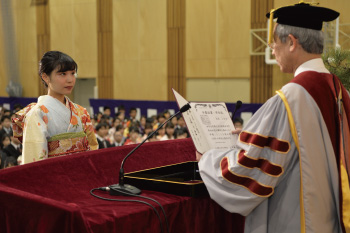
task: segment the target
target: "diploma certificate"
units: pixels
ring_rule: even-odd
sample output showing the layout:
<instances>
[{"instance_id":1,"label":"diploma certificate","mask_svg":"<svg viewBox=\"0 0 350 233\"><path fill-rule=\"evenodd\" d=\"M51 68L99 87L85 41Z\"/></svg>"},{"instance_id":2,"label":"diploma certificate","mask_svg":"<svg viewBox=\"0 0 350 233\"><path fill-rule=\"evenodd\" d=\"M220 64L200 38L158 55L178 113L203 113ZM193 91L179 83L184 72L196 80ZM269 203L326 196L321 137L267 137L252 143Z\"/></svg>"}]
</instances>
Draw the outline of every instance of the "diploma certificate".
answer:
<instances>
[{"instance_id":1,"label":"diploma certificate","mask_svg":"<svg viewBox=\"0 0 350 233\"><path fill-rule=\"evenodd\" d=\"M234 148L235 146L238 135L231 133L235 129L225 103L221 102L190 102L190 109L182 114L192 139L198 152L203 154L205 152L211 149L220 149L225 150ZM175 97L180 108L189 102L173 89Z\"/></svg>"}]
</instances>

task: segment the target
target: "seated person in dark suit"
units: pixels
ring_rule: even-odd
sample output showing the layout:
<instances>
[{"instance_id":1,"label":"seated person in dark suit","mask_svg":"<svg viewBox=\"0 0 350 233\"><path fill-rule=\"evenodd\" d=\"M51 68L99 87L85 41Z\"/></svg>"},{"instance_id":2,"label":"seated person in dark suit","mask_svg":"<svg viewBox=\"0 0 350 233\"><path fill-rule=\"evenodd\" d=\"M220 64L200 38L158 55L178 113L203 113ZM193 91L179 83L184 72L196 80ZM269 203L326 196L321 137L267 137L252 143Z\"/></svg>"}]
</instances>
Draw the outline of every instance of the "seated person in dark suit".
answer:
<instances>
[{"instance_id":1,"label":"seated person in dark suit","mask_svg":"<svg viewBox=\"0 0 350 233\"><path fill-rule=\"evenodd\" d=\"M11 142L11 139L9 135L5 134L3 135L2 136L0 142L0 169L3 169L4 167L5 161L7 156L6 153L3 152L3 149L8 146Z\"/></svg>"},{"instance_id":2,"label":"seated person in dark suit","mask_svg":"<svg viewBox=\"0 0 350 233\"><path fill-rule=\"evenodd\" d=\"M4 147L3 151L7 156L7 157L11 156L15 158L17 162L17 158L22 154L22 146L18 138L11 136L11 142L8 146Z\"/></svg>"},{"instance_id":3,"label":"seated person in dark suit","mask_svg":"<svg viewBox=\"0 0 350 233\"><path fill-rule=\"evenodd\" d=\"M107 123L99 123L96 127L96 138L98 142L99 146L99 149L107 148L112 146L109 141L105 139L108 134L109 126Z\"/></svg>"},{"instance_id":4,"label":"seated person in dark suit","mask_svg":"<svg viewBox=\"0 0 350 233\"><path fill-rule=\"evenodd\" d=\"M19 165L17 163L17 161L14 157L10 156L6 158L4 164L4 168L7 168Z\"/></svg>"},{"instance_id":5,"label":"seated person in dark suit","mask_svg":"<svg viewBox=\"0 0 350 233\"><path fill-rule=\"evenodd\" d=\"M1 121L2 129L0 131L0 137L1 139L3 135L6 134L11 135L9 136L13 135L13 132L11 126L11 120L10 116L6 116L8 115L1 117Z\"/></svg>"},{"instance_id":6,"label":"seated person in dark suit","mask_svg":"<svg viewBox=\"0 0 350 233\"><path fill-rule=\"evenodd\" d=\"M0 151L0 169L3 169L5 164L5 161L7 157L5 153L1 150Z\"/></svg>"}]
</instances>

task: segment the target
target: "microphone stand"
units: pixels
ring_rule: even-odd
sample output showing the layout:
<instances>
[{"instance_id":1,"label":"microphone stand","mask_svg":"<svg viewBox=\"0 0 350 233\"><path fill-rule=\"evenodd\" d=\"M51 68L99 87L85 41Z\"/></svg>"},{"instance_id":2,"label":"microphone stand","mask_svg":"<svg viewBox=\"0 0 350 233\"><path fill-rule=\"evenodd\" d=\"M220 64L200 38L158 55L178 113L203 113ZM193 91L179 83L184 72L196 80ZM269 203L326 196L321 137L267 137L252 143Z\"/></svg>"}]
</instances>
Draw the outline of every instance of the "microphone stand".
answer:
<instances>
[{"instance_id":1,"label":"microphone stand","mask_svg":"<svg viewBox=\"0 0 350 233\"><path fill-rule=\"evenodd\" d=\"M181 108L178 112L173 115L163 123L145 139L139 144L130 152L127 155L123 160L121 164L121 167L119 173L119 184L114 184L110 186L109 194L112 195L121 196L119 195L125 196L126 194L137 195L141 194L141 190L136 187L132 186L133 185L124 184L124 164L127 158L132 154L143 144L157 132L168 122L173 118L179 114L185 112L191 108L190 103L188 103L182 107Z\"/></svg>"}]
</instances>

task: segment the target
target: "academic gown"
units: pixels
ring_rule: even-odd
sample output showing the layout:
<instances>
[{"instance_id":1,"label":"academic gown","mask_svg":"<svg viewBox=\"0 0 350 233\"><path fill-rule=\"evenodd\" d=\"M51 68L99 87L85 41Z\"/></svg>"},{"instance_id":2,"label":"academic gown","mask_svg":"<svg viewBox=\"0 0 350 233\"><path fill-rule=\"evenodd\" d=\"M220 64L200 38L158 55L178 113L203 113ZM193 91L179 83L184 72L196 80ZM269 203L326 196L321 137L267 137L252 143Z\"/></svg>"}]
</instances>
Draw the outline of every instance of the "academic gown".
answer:
<instances>
[{"instance_id":1,"label":"academic gown","mask_svg":"<svg viewBox=\"0 0 350 233\"><path fill-rule=\"evenodd\" d=\"M348 174L340 176L339 141L331 139L339 133L340 126L329 122L337 122L338 113L332 75L325 69L321 59L316 59L303 64L296 73L296 77L273 96L256 112L240 133L236 148L228 151L210 150L204 154L199 162L199 168L201 176L212 198L226 210L246 216L245 227L245 233L322 232L345 232L343 223L347 224L348 231L350 221L349 217L350 197L348 178ZM342 87L345 109L344 113L349 119L350 105L348 93ZM349 126L343 126L344 131L349 132ZM338 80L335 76L336 87L340 85ZM348 150L345 155L349 158Z\"/></svg>"},{"instance_id":2,"label":"academic gown","mask_svg":"<svg viewBox=\"0 0 350 233\"><path fill-rule=\"evenodd\" d=\"M37 103L30 104L27 107L16 113L18 117L13 120L13 124L14 136L18 137L22 142L23 146L22 155L22 160L23 164L36 161L47 158L79 152L98 149L98 144L94 132L90 117L86 109L72 102L66 96L66 105L62 103L58 100L48 95L39 96Z\"/></svg>"}]
</instances>

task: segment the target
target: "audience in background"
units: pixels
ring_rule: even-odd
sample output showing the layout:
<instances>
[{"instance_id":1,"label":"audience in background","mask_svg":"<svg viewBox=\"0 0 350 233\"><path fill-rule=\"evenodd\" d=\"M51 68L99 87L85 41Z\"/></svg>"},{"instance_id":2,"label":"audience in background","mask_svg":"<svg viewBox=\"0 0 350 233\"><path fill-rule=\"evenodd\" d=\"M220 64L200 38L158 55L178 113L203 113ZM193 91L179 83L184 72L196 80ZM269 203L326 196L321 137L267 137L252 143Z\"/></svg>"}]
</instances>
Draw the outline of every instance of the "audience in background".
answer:
<instances>
[{"instance_id":1,"label":"audience in background","mask_svg":"<svg viewBox=\"0 0 350 233\"><path fill-rule=\"evenodd\" d=\"M237 129L241 129L243 128L243 124L244 122L242 118L238 117L237 117L233 119L233 123L235 128Z\"/></svg>"},{"instance_id":2,"label":"audience in background","mask_svg":"<svg viewBox=\"0 0 350 233\"><path fill-rule=\"evenodd\" d=\"M142 137L142 140L146 139L149 134L153 131L153 127L151 123L147 122L145 126L144 133Z\"/></svg>"},{"instance_id":3,"label":"audience in background","mask_svg":"<svg viewBox=\"0 0 350 233\"><path fill-rule=\"evenodd\" d=\"M178 129L175 133L175 139L183 139L188 137L189 133L188 133L187 129L183 128Z\"/></svg>"},{"instance_id":4,"label":"audience in background","mask_svg":"<svg viewBox=\"0 0 350 233\"><path fill-rule=\"evenodd\" d=\"M170 121L165 125L165 135L161 138L159 139L162 141L166 140L170 140L175 139L174 136L174 128L175 128L174 124Z\"/></svg>"},{"instance_id":5,"label":"audience in background","mask_svg":"<svg viewBox=\"0 0 350 233\"><path fill-rule=\"evenodd\" d=\"M160 140L164 137L165 133L165 125L163 125L163 127L159 129L157 135L157 139Z\"/></svg>"},{"instance_id":6,"label":"audience in background","mask_svg":"<svg viewBox=\"0 0 350 233\"><path fill-rule=\"evenodd\" d=\"M165 118L165 120L169 119L171 114L170 114L169 110L164 110L163 115Z\"/></svg>"},{"instance_id":7,"label":"audience in background","mask_svg":"<svg viewBox=\"0 0 350 233\"><path fill-rule=\"evenodd\" d=\"M145 130L146 121L147 121L145 116L143 115L142 115L139 122L140 123L139 127L140 131L140 134L143 135L145 134L144 130Z\"/></svg>"},{"instance_id":8,"label":"audience in background","mask_svg":"<svg viewBox=\"0 0 350 233\"><path fill-rule=\"evenodd\" d=\"M111 115L111 108L107 106L105 106L103 110L103 115L107 115L109 118Z\"/></svg>"},{"instance_id":9,"label":"audience in background","mask_svg":"<svg viewBox=\"0 0 350 233\"><path fill-rule=\"evenodd\" d=\"M22 147L21 143L18 138L17 138L12 135L11 136L11 140L10 144L3 148L3 152L5 153L7 157L14 157L16 160L17 162L17 158L22 154Z\"/></svg>"},{"instance_id":10,"label":"audience in background","mask_svg":"<svg viewBox=\"0 0 350 233\"><path fill-rule=\"evenodd\" d=\"M129 132L128 137L125 142L124 145L128 145L140 143L141 141L141 139L139 133L139 129L138 127L134 125L129 128Z\"/></svg>"},{"instance_id":11,"label":"audience in background","mask_svg":"<svg viewBox=\"0 0 350 233\"><path fill-rule=\"evenodd\" d=\"M9 156L7 157L6 158L4 164L4 168L9 168L15 166L19 165L18 164L17 161L14 157L10 156Z\"/></svg>"},{"instance_id":12,"label":"audience in background","mask_svg":"<svg viewBox=\"0 0 350 233\"><path fill-rule=\"evenodd\" d=\"M2 150L11 143L11 139L10 135L7 134L3 134L1 138L0 147L1 151Z\"/></svg>"},{"instance_id":13,"label":"audience in background","mask_svg":"<svg viewBox=\"0 0 350 233\"><path fill-rule=\"evenodd\" d=\"M156 134L154 134L146 141L148 142L152 142L159 141ZM153 132L151 132L146 136L148 136Z\"/></svg>"},{"instance_id":14,"label":"audience in background","mask_svg":"<svg viewBox=\"0 0 350 233\"><path fill-rule=\"evenodd\" d=\"M96 138L98 142L99 146L99 149L103 149L105 148L112 147L112 145L110 143L106 138L108 134L109 126L107 123L99 123L96 127Z\"/></svg>"},{"instance_id":15,"label":"audience in background","mask_svg":"<svg viewBox=\"0 0 350 233\"><path fill-rule=\"evenodd\" d=\"M120 146L124 145L124 140L123 133L120 131L115 131L114 136L114 143L112 143L112 146Z\"/></svg>"},{"instance_id":16,"label":"audience in background","mask_svg":"<svg viewBox=\"0 0 350 233\"><path fill-rule=\"evenodd\" d=\"M6 115L1 117L1 121L2 129L0 131L0 137L1 139L4 134L11 135L13 134L11 126L11 119L10 117L11 113L8 115Z\"/></svg>"},{"instance_id":17,"label":"audience in background","mask_svg":"<svg viewBox=\"0 0 350 233\"><path fill-rule=\"evenodd\" d=\"M0 165L0 169L4 168L6 157L7 159L7 154L2 150L5 148L9 145L10 145L11 141L10 136L6 134L3 134L0 143L0 161L1 159Z\"/></svg>"},{"instance_id":18,"label":"audience in background","mask_svg":"<svg viewBox=\"0 0 350 233\"><path fill-rule=\"evenodd\" d=\"M11 118L15 116L15 112L23 108L23 106L19 104L15 104L13 107L13 112L7 109L2 106L0 108L0 169L8 168L14 166L18 165L17 159L22 153L21 149L22 149L20 141L17 138L13 137L13 134Z\"/></svg>"}]
</instances>

